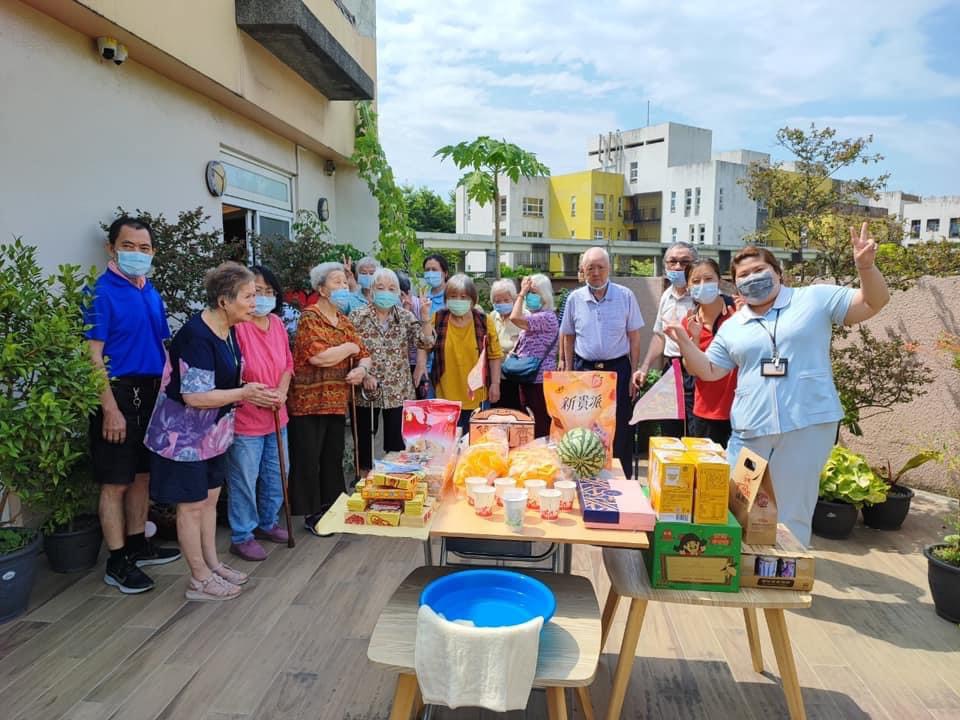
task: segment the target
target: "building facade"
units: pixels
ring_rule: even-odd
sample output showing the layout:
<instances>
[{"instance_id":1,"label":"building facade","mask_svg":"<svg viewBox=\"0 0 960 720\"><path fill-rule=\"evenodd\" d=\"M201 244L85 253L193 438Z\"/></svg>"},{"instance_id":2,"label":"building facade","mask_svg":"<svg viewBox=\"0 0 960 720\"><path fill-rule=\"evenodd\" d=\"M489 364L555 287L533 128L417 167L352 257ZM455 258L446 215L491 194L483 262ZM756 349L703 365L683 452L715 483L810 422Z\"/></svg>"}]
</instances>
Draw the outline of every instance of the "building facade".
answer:
<instances>
[{"instance_id":1,"label":"building facade","mask_svg":"<svg viewBox=\"0 0 960 720\"><path fill-rule=\"evenodd\" d=\"M906 245L923 242L947 240L956 242L960 241L960 196L924 197L897 191L882 193L872 204L886 209L889 214L902 219L904 233L903 240Z\"/></svg>"},{"instance_id":2,"label":"building facade","mask_svg":"<svg viewBox=\"0 0 960 720\"><path fill-rule=\"evenodd\" d=\"M296 212L327 206L330 226L338 241L369 249L378 234L376 203L348 160L353 151L356 100L374 98L376 78L375 6L373 0L204 0L169 0L159 3L100 0L6 0L0 4L0 61L6 69L0 113L0 152L6 172L0 174L0 236L18 236L38 247L40 260L48 268L62 262L103 265L103 222L111 219L116 208L141 209L175 218L178 212L201 207L227 238L252 234L289 235ZM125 47L127 58L121 65L100 55L97 38L110 38ZM226 179L220 195L216 178L218 172Z\"/></svg>"}]
</instances>

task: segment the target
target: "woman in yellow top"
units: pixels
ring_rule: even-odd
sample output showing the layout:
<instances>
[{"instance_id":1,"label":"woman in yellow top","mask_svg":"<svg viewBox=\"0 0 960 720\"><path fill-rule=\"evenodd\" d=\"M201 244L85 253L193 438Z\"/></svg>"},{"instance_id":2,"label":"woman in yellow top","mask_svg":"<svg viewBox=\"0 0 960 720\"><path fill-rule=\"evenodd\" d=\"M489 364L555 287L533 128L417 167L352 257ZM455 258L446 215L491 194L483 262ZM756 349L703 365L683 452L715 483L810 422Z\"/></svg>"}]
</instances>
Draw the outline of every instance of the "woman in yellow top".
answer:
<instances>
[{"instance_id":1,"label":"woman in yellow top","mask_svg":"<svg viewBox=\"0 0 960 720\"><path fill-rule=\"evenodd\" d=\"M460 427L467 433L471 413L488 400L495 404L500 398L500 368L503 355L493 319L477 307L478 294L473 281L462 273L447 280L445 295L446 308L436 311L433 318L436 334L432 378L437 397L461 402ZM487 352L488 369L487 386L470 393L468 386L468 375L475 365L484 346ZM418 381L425 373L424 367L418 367L416 373Z\"/></svg>"}]
</instances>

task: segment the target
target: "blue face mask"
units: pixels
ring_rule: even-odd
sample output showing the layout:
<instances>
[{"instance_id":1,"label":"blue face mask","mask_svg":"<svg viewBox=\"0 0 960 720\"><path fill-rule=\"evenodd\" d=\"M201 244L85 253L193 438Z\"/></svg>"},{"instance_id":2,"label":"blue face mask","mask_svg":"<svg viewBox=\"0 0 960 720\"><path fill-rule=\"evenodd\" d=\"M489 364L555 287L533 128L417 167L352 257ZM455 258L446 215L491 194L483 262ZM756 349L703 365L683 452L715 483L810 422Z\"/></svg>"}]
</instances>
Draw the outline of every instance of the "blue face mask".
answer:
<instances>
[{"instance_id":1,"label":"blue face mask","mask_svg":"<svg viewBox=\"0 0 960 720\"><path fill-rule=\"evenodd\" d=\"M512 312L513 304L511 303L494 303L494 309L504 318L509 316Z\"/></svg>"},{"instance_id":2,"label":"blue face mask","mask_svg":"<svg viewBox=\"0 0 960 720\"><path fill-rule=\"evenodd\" d=\"M696 302L702 304L709 304L716 300L719 295L719 287L717 282L706 282L701 284L691 286L690 291L691 295Z\"/></svg>"},{"instance_id":3,"label":"blue face mask","mask_svg":"<svg viewBox=\"0 0 960 720\"><path fill-rule=\"evenodd\" d=\"M447 301L447 307L455 316L460 317L464 316L471 310L471 301L463 299L453 299Z\"/></svg>"},{"instance_id":4,"label":"blue face mask","mask_svg":"<svg viewBox=\"0 0 960 720\"><path fill-rule=\"evenodd\" d=\"M748 304L760 304L767 300L773 290L775 283L774 274L772 270L767 269L752 274L747 277L737 281L736 285L739 292Z\"/></svg>"},{"instance_id":5,"label":"blue face mask","mask_svg":"<svg viewBox=\"0 0 960 720\"><path fill-rule=\"evenodd\" d=\"M255 307L254 314L259 317L263 317L267 315L275 309L277 301L276 296L260 296L258 295L255 300Z\"/></svg>"},{"instance_id":6,"label":"blue face mask","mask_svg":"<svg viewBox=\"0 0 960 720\"><path fill-rule=\"evenodd\" d=\"M341 311L346 312L349 307L351 295L349 289L342 288L335 290L331 293L330 298L331 302L335 304Z\"/></svg>"},{"instance_id":7,"label":"blue face mask","mask_svg":"<svg viewBox=\"0 0 960 720\"><path fill-rule=\"evenodd\" d=\"M146 275L151 268L152 264L153 256L148 254L135 251L117 251L117 264L120 270L125 274L132 277L141 277Z\"/></svg>"},{"instance_id":8,"label":"blue face mask","mask_svg":"<svg viewBox=\"0 0 960 720\"><path fill-rule=\"evenodd\" d=\"M435 289L440 287L443 281L442 278L442 274L440 271L428 270L423 273L423 278L430 286L430 287Z\"/></svg>"},{"instance_id":9,"label":"blue face mask","mask_svg":"<svg viewBox=\"0 0 960 720\"><path fill-rule=\"evenodd\" d=\"M373 278L373 274L358 274L357 278L359 286L364 290L369 289L372 283Z\"/></svg>"},{"instance_id":10,"label":"blue face mask","mask_svg":"<svg viewBox=\"0 0 960 720\"><path fill-rule=\"evenodd\" d=\"M684 270L667 270L666 275L671 284L676 288L683 288L687 284L685 272Z\"/></svg>"},{"instance_id":11,"label":"blue face mask","mask_svg":"<svg viewBox=\"0 0 960 720\"><path fill-rule=\"evenodd\" d=\"M538 294L532 293L528 293L525 297L525 305L527 309L534 312L538 310L542 307L542 298Z\"/></svg>"},{"instance_id":12,"label":"blue face mask","mask_svg":"<svg viewBox=\"0 0 960 720\"><path fill-rule=\"evenodd\" d=\"M378 308L386 310L391 309L399 303L399 294L389 291L375 291L373 294L373 302Z\"/></svg>"}]
</instances>

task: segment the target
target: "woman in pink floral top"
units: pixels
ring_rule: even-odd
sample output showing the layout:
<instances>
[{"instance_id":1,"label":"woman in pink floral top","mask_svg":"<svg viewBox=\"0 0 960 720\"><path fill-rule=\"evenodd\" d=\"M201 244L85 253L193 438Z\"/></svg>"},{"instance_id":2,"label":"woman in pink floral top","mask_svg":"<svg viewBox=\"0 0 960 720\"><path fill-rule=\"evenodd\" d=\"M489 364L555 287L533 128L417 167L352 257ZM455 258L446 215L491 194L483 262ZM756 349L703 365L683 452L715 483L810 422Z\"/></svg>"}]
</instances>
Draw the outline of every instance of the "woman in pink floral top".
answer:
<instances>
[{"instance_id":1,"label":"woman in pink floral top","mask_svg":"<svg viewBox=\"0 0 960 720\"><path fill-rule=\"evenodd\" d=\"M151 496L157 503L176 504L178 541L192 574L186 593L186 599L202 601L235 598L248 577L220 562L215 547L216 505L226 473L226 452L234 440L235 405L243 400L262 407L272 407L280 401L276 392L259 383L241 384L242 358L233 326L253 316L256 293L253 273L237 263L223 263L205 275L207 308L183 325L171 342L159 394L144 442L151 452Z\"/></svg>"}]
</instances>

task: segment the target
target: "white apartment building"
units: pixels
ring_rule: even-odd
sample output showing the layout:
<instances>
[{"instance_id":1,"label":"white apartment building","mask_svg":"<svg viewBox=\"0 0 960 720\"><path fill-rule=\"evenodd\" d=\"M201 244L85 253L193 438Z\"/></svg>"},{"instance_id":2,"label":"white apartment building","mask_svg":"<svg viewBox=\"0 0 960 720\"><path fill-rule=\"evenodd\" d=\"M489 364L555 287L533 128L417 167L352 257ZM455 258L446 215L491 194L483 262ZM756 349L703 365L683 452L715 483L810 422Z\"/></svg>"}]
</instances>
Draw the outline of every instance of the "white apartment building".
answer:
<instances>
[{"instance_id":1,"label":"white apartment building","mask_svg":"<svg viewBox=\"0 0 960 720\"><path fill-rule=\"evenodd\" d=\"M905 244L915 244L920 242L944 240L960 241L960 196L923 197L899 191L881 193L878 199L871 201L871 205L885 208L890 214L903 219Z\"/></svg>"},{"instance_id":2,"label":"white apartment building","mask_svg":"<svg viewBox=\"0 0 960 720\"><path fill-rule=\"evenodd\" d=\"M699 244L739 246L744 236L756 230L763 216L756 203L750 199L739 181L746 177L750 162L770 162L769 154L745 150L712 154L712 130L673 123L664 124L626 131L611 132L592 139L587 148L588 167L624 174L624 194L636 206L649 206L652 194L659 194L659 241L665 244L681 240ZM639 239L631 232L630 239Z\"/></svg>"}]
</instances>

